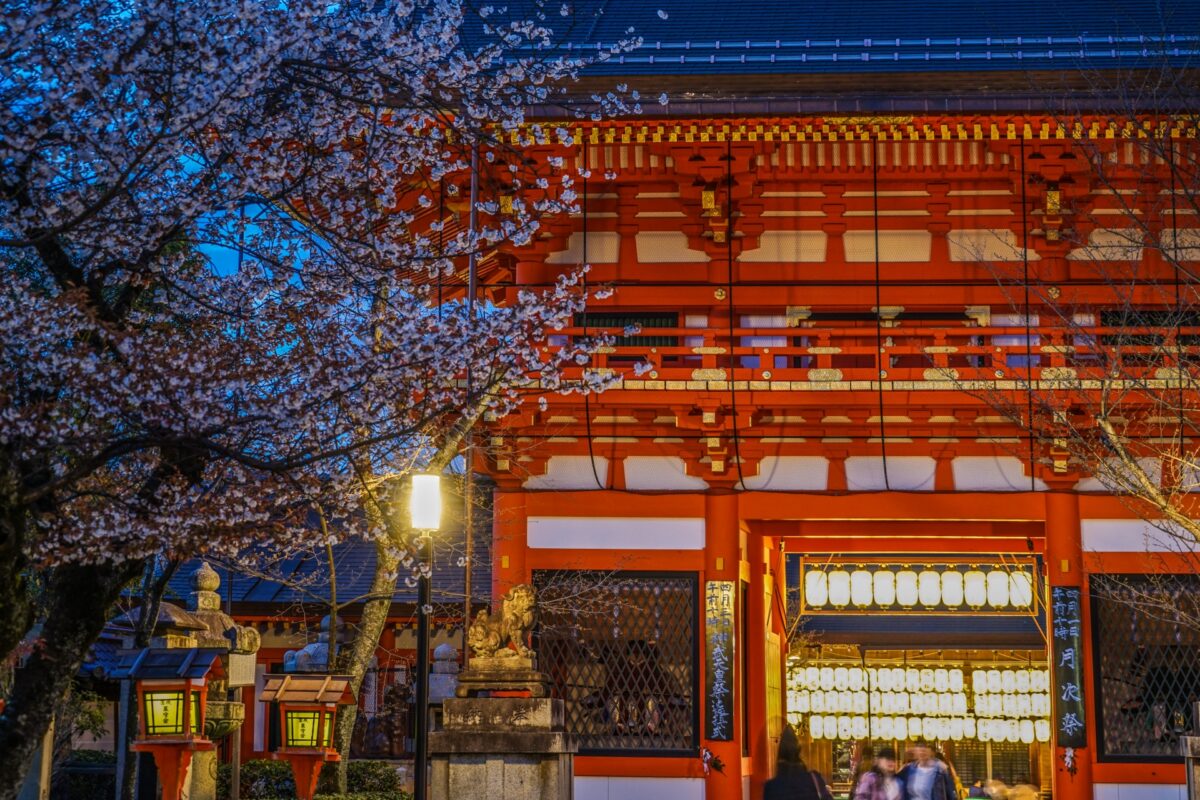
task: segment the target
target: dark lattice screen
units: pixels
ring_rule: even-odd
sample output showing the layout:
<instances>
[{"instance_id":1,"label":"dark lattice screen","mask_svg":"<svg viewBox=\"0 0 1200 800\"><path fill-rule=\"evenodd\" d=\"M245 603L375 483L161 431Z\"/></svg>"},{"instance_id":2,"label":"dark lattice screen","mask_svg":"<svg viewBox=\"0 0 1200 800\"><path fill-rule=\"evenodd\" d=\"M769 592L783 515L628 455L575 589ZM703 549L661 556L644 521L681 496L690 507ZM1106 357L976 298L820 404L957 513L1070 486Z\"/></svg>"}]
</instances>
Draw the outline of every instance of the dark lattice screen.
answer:
<instances>
[{"instance_id":1,"label":"dark lattice screen","mask_svg":"<svg viewBox=\"0 0 1200 800\"><path fill-rule=\"evenodd\" d=\"M535 571L539 610L536 644L539 668L551 678L553 696L564 699L567 730L578 735L581 752L676 751L693 752L697 745L698 714L696 703L697 618L695 575L559 571Z\"/></svg>"},{"instance_id":2,"label":"dark lattice screen","mask_svg":"<svg viewBox=\"0 0 1200 800\"><path fill-rule=\"evenodd\" d=\"M1095 628L1093 636L1099 682L1101 754L1108 757L1175 757L1179 751L1179 736L1195 732L1191 705L1200 699L1200 577L1191 575L1145 576L1122 575L1094 577L1091 584Z\"/></svg>"}]
</instances>

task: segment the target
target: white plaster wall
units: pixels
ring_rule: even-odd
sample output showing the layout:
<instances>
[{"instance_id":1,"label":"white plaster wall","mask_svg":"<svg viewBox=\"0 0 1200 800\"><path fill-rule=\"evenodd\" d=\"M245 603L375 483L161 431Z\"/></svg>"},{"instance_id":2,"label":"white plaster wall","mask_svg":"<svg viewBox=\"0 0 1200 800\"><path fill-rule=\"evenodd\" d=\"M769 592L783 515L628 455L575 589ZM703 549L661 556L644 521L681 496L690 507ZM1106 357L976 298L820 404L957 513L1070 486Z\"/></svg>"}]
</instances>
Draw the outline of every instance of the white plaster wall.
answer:
<instances>
[{"instance_id":1,"label":"white plaster wall","mask_svg":"<svg viewBox=\"0 0 1200 800\"><path fill-rule=\"evenodd\" d=\"M936 466L935 458L920 456L889 456L886 461L887 483L884 478L884 462L881 456L853 456L846 459L845 466L848 489L852 491L880 491L889 489L897 491L932 491L934 487L934 478Z\"/></svg>"},{"instance_id":2,"label":"white plaster wall","mask_svg":"<svg viewBox=\"0 0 1200 800\"><path fill-rule=\"evenodd\" d=\"M679 231L650 231L636 233L635 240L638 259L641 263L704 263L710 260L708 256L702 252L690 249L687 236Z\"/></svg>"},{"instance_id":3,"label":"white plaster wall","mask_svg":"<svg viewBox=\"0 0 1200 800\"><path fill-rule=\"evenodd\" d=\"M1015 232L1005 229L960 229L949 231L947 236L951 261L972 262L980 261L989 262L1023 261L1022 249L1018 247ZM1027 251L1030 260L1040 260L1040 256L1033 249Z\"/></svg>"},{"instance_id":4,"label":"white plaster wall","mask_svg":"<svg viewBox=\"0 0 1200 800\"><path fill-rule=\"evenodd\" d=\"M648 778L581 776L574 779L575 800L705 800L705 783L703 778Z\"/></svg>"},{"instance_id":5,"label":"white plaster wall","mask_svg":"<svg viewBox=\"0 0 1200 800\"><path fill-rule=\"evenodd\" d=\"M625 484L629 490L660 490L697 491L707 489L708 485L704 479L686 474L685 462L680 457L666 456L629 456L624 459Z\"/></svg>"},{"instance_id":6,"label":"white plaster wall","mask_svg":"<svg viewBox=\"0 0 1200 800\"><path fill-rule=\"evenodd\" d=\"M1197 543L1188 541L1185 534L1180 537L1174 537L1145 520L1117 519L1085 519L1080 522L1083 551L1100 552L1171 552L1194 551L1198 549Z\"/></svg>"},{"instance_id":7,"label":"white plaster wall","mask_svg":"<svg viewBox=\"0 0 1200 800\"><path fill-rule=\"evenodd\" d=\"M620 236L617 232L607 231L590 231L587 237L587 263L616 263L618 259ZM550 264L576 264L584 262L583 243L583 233L573 233L569 236L567 249L551 254L545 261Z\"/></svg>"},{"instance_id":8,"label":"white plaster wall","mask_svg":"<svg viewBox=\"0 0 1200 800\"><path fill-rule=\"evenodd\" d=\"M828 459L818 456L766 456L760 461L758 474L746 478L744 482L746 488L752 490L783 491L825 491L828 487Z\"/></svg>"},{"instance_id":9,"label":"white plaster wall","mask_svg":"<svg viewBox=\"0 0 1200 800\"><path fill-rule=\"evenodd\" d=\"M1010 456L963 456L952 459L952 469L956 491L1030 491L1031 487L1038 491L1044 491L1047 487L1041 479L1031 480L1024 472L1024 465L1020 459Z\"/></svg>"},{"instance_id":10,"label":"white plaster wall","mask_svg":"<svg viewBox=\"0 0 1200 800\"><path fill-rule=\"evenodd\" d=\"M930 260L932 237L928 231L878 231L879 261L891 263L912 262L926 262ZM843 234L846 258L847 262L871 262L875 260L876 235L874 231L850 231Z\"/></svg>"},{"instance_id":11,"label":"white plaster wall","mask_svg":"<svg viewBox=\"0 0 1200 800\"><path fill-rule=\"evenodd\" d=\"M820 231L764 231L759 238L759 247L743 252L737 260L744 263L797 263L804 262L811 263L824 261L826 252L826 234Z\"/></svg>"},{"instance_id":12,"label":"white plaster wall","mask_svg":"<svg viewBox=\"0 0 1200 800\"><path fill-rule=\"evenodd\" d=\"M533 549L641 550L699 550L705 547L705 520L701 518L642 517L529 517L527 525L527 545Z\"/></svg>"},{"instance_id":13,"label":"white plaster wall","mask_svg":"<svg viewBox=\"0 0 1200 800\"><path fill-rule=\"evenodd\" d=\"M1186 800L1186 786L1181 784L1112 784L1096 783L1093 788L1094 800Z\"/></svg>"},{"instance_id":14,"label":"white plaster wall","mask_svg":"<svg viewBox=\"0 0 1200 800\"><path fill-rule=\"evenodd\" d=\"M609 460L602 456L564 456L553 456L547 461L545 474L528 478L523 484L524 488L535 490L592 490L607 488ZM593 461L595 468L593 472Z\"/></svg>"}]
</instances>

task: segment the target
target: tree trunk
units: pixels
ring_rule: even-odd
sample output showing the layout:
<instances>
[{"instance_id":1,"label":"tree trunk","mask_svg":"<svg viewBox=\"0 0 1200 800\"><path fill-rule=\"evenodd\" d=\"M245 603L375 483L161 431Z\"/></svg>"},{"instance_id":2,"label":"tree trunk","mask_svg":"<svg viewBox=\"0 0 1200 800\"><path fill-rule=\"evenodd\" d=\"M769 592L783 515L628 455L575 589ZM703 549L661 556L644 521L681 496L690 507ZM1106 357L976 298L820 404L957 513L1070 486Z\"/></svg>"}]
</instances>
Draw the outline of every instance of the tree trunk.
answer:
<instances>
[{"instance_id":1,"label":"tree trunk","mask_svg":"<svg viewBox=\"0 0 1200 800\"><path fill-rule=\"evenodd\" d=\"M67 690L89 647L99 635L122 588L140 572L144 562L137 561L118 565L57 567L49 576L46 587L46 621L40 638L25 664L16 670L12 689L4 712L0 717L0 800L14 800L51 720L56 704Z\"/></svg>"},{"instance_id":2,"label":"tree trunk","mask_svg":"<svg viewBox=\"0 0 1200 800\"><path fill-rule=\"evenodd\" d=\"M376 544L376 563L370 591L372 599L365 602L353 641L341 650L338 671L351 677L351 690L357 699L368 667L375 655L381 635L387 620L396 586L396 578L399 562L396 549L388 547L384 541ZM335 745L342 758L337 764L336 771L336 791L340 794L347 793L346 780L351 741L357 716L357 705L347 707L338 716L335 728ZM374 515L374 506L368 503L368 516Z\"/></svg>"},{"instance_id":3,"label":"tree trunk","mask_svg":"<svg viewBox=\"0 0 1200 800\"><path fill-rule=\"evenodd\" d=\"M9 657L31 627L33 619L33 610L31 593L24 574L27 564L24 550L27 519L26 509L17 500L19 483L9 470L5 470L0 479L0 662Z\"/></svg>"}]
</instances>

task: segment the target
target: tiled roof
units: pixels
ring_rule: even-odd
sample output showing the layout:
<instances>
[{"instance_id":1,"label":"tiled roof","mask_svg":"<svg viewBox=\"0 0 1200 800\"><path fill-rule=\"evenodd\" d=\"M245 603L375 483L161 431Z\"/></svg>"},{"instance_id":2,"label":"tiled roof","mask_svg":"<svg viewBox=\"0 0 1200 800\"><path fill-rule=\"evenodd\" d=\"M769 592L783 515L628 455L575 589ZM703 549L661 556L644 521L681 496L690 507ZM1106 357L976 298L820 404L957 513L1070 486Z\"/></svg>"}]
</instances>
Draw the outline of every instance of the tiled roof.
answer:
<instances>
[{"instance_id":1,"label":"tiled roof","mask_svg":"<svg viewBox=\"0 0 1200 800\"><path fill-rule=\"evenodd\" d=\"M292 606L327 603L330 595L328 560L324 553L319 551L279 559L271 563L232 570L233 599L235 610L249 613L247 606L281 612ZM333 545L333 558L336 569L338 603L351 602L368 595L375 565L375 548L373 543L359 539ZM432 593L435 602L456 603L463 600L465 571L461 561L464 551L464 541L461 531L443 533L435 539ZM474 543L473 597L485 601L490 595L490 524L479 524ZM201 561L193 560L183 564L169 583L167 597L177 602L186 601L191 591L191 576ZM402 571L392 602L408 604L416 602L416 588L406 586ZM223 603L227 601L231 574L229 565L213 563L222 580L219 590Z\"/></svg>"},{"instance_id":2,"label":"tiled roof","mask_svg":"<svg viewBox=\"0 0 1200 800\"><path fill-rule=\"evenodd\" d=\"M554 16L547 23L568 40L571 51L591 54L606 48L632 30L645 41L641 47L588 70L591 74L634 75L921 72L1061 70L1076 68L1082 61L1093 67L1139 66L1164 56L1176 63L1193 63L1200 52L1200 3L1193 0L1008 0L840 0L833 2L762 0L576 0L563 3L570 12L565 22ZM519 15L520 3L508 6Z\"/></svg>"}]
</instances>

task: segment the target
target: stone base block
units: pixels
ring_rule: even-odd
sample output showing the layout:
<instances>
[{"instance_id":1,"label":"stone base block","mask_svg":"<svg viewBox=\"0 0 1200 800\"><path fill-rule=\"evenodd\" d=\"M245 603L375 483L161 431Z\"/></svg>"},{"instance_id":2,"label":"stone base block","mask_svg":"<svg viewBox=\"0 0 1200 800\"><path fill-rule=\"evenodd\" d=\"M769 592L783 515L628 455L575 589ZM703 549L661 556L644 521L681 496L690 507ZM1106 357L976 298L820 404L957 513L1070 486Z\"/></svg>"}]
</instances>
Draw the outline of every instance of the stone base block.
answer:
<instances>
[{"instance_id":1,"label":"stone base block","mask_svg":"<svg viewBox=\"0 0 1200 800\"><path fill-rule=\"evenodd\" d=\"M443 710L442 729L430 734L429 747L432 762L431 791L434 800L573 800L573 758L577 748L574 738L564 731L564 708L561 700L541 697L465 697L446 699Z\"/></svg>"}]
</instances>

